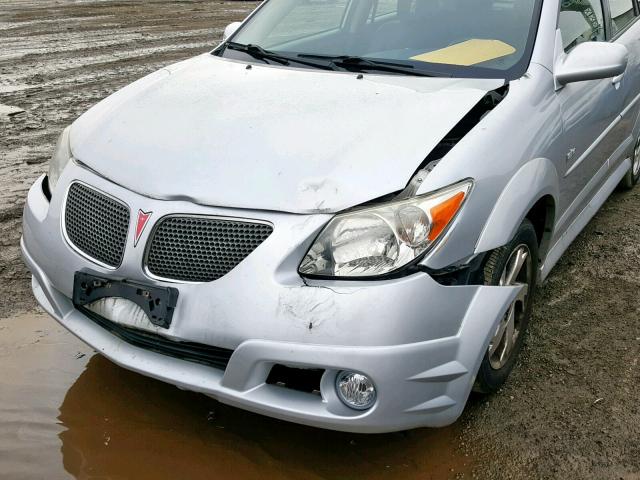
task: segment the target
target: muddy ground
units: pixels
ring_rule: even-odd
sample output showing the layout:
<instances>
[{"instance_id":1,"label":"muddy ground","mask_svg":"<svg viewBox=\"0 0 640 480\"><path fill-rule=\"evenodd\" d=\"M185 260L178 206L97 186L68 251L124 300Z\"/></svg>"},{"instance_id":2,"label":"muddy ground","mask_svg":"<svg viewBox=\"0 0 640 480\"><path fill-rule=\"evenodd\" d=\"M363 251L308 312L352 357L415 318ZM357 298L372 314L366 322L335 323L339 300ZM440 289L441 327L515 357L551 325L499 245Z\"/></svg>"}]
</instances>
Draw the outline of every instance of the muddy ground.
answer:
<instances>
[{"instance_id":1,"label":"muddy ground","mask_svg":"<svg viewBox=\"0 0 640 480\"><path fill-rule=\"evenodd\" d=\"M368 437L316 431L246 413L122 370L95 354L39 312L29 292L29 276L19 257L20 215L29 184L45 170L57 134L89 106L133 80L164 65L206 51L217 42L226 23L243 18L256 4L251 2L48 0L0 0L0 284L4 289L0 301L0 478L329 478L545 478L640 479L640 333L638 293L640 289L640 191L614 194L571 248L538 294L534 319L523 356L506 389L491 398L472 398L462 419L453 428Z\"/></svg>"}]
</instances>

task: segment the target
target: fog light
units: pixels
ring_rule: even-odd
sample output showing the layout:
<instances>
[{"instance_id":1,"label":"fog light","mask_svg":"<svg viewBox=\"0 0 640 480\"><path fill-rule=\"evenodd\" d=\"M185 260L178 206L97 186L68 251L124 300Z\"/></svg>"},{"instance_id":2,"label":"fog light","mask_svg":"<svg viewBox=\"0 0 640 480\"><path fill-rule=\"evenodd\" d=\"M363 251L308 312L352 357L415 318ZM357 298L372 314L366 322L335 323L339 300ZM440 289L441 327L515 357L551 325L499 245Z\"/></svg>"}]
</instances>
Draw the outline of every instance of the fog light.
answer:
<instances>
[{"instance_id":1,"label":"fog light","mask_svg":"<svg viewBox=\"0 0 640 480\"><path fill-rule=\"evenodd\" d=\"M376 389L371 379L364 375L359 373L347 371L340 371L336 378L336 390L339 397L344 404L353 409L360 410L366 410L372 407L376 400Z\"/></svg>"}]
</instances>

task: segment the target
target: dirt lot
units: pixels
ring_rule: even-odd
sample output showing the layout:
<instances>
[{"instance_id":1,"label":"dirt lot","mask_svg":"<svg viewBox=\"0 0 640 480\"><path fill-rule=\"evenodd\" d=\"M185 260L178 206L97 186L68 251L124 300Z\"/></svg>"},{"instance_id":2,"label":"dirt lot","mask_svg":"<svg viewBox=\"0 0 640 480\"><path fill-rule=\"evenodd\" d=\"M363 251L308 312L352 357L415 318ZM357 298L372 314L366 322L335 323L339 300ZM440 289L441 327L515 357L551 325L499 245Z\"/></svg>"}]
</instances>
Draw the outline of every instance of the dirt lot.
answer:
<instances>
[{"instance_id":1,"label":"dirt lot","mask_svg":"<svg viewBox=\"0 0 640 480\"><path fill-rule=\"evenodd\" d=\"M613 196L572 247L538 294L535 317L522 359L507 388L491 398L472 398L462 420L454 428L369 437L322 432L274 421L218 405L210 400L124 371L95 354L37 312L29 291L29 276L19 257L20 215L28 186L45 168L58 132L88 107L133 80L164 65L205 51L215 44L227 22L243 18L256 3L185 1L134 2L87 0L0 0L0 283L5 291L0 302L0 478L177 478L324 478L547 478L640 479L640 365L640 331L638 299L640 288L640 190Z\"/></svg>"}]
</instances>

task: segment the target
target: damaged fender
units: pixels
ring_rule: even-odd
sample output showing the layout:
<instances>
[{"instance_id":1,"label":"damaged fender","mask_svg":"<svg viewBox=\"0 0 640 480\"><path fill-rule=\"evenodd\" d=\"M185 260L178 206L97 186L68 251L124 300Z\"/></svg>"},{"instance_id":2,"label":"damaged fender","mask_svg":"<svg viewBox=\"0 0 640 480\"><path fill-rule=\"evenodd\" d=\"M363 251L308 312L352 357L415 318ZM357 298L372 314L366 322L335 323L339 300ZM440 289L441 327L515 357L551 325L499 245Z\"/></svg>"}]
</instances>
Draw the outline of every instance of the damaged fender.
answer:
<instances>
[{"instance_id":1,"label":"damaged fender","mask_svg":"<svg viewBox=\"0 0 640 480\"><path fill-rule=\"evenodd\" d=\"M518 228L527 214L536 202L545 195L551 195L556 203L559 196L559 181L556 167L549 159L539 158L530 161L520 168L517 173L513 176L499 197L484 227L476 245L475 253L486 252L507 244L515 235Z\"/></svg>"}]
</instances>

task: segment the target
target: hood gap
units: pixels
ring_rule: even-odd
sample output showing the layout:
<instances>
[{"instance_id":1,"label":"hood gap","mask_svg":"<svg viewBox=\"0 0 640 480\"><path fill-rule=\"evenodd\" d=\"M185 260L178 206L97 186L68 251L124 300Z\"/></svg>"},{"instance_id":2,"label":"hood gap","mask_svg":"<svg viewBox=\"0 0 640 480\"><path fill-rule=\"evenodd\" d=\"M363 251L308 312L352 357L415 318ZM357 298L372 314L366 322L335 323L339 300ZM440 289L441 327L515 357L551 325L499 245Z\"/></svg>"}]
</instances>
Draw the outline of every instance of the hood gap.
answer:
<instances>
[{"instance_id":1,"label":"hood gap","mask_svg":"<svg viewBox=\"0 0 640 480\"><path fill-rule=\"evenodd\" d=\"M399 195L403 197L405 196L409 197L413 195L411 191L416 190L419 185L424 179L449 152L469 133L493 110L506 98L509 90L509 83L495 90L489 91L449 132L426 157L412 176L410 181L405 189Z\"/></svg>"}]
</instances>

